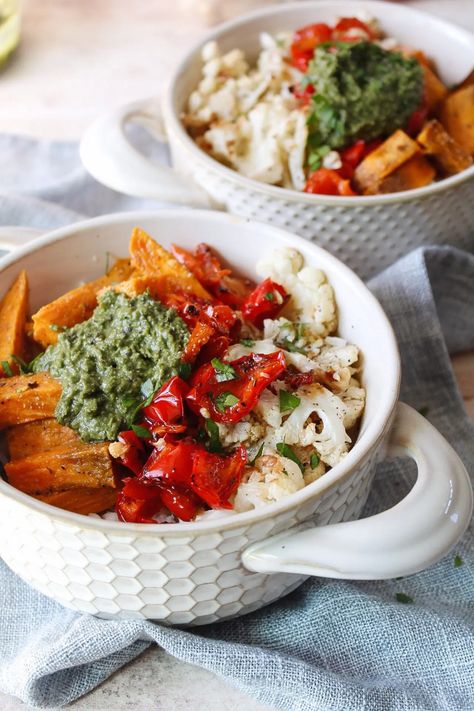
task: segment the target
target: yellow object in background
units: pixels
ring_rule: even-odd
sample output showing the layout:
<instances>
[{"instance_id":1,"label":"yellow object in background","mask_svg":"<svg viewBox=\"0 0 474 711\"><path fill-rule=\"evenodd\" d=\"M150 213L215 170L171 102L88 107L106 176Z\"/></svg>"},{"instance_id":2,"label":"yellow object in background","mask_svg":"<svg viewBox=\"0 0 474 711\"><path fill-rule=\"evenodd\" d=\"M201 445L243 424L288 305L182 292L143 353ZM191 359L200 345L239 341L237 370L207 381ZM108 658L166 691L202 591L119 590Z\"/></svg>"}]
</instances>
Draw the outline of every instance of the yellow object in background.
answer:
<instances>
[{"instance_id":1,"label":"yellow object in background","mask_svg":"<svg viewBox=\"0 0 474 711\"><path fill-rule=\"evenodd\" d=\"M20 34L20 0L0 0L0 66L2 65L18 45Z\"/></svg>"}]
</instances>

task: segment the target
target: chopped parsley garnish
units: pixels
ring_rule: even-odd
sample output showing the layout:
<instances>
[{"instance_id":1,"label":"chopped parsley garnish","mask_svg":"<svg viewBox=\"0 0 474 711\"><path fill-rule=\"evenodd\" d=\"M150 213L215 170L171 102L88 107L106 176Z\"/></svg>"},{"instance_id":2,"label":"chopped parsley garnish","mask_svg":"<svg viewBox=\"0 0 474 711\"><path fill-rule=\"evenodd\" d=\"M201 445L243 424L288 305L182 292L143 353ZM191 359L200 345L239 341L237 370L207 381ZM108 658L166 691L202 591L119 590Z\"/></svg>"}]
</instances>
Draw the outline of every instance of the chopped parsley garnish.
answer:
<instances>
[{"instance_id":1,"label":"chopped parsley garnish","mask_svg":"<svg viewBox=\"0 0 474 711\"><path fill-rule=\"evenodd\" d=\"M150 431L146 428L142 426L136 425L132 425L132 429L135 434L139 437L143 439L148 439L152 436Z\"/></svg>"},{"instance_id":2,"label":"chopped parsley garnish","mask_svg":"<svg viewBox=\"0 0 474 711\"><path fill-rule=\"evenodd\" d=\"M297 464L302 472L304 468L300 460L292 448L284 442L276 443L276 450L281 456L291 460Z\"/></svg>"},{"instance_id":3,"label":"chopped parsley garnish","mask_svg":"<svg viewBox=\"0 0 474 711\"><path fill-rule=\"evenodd\" d=\"M310 465L312 470L316 469L318 466L320 462L320 458L318 454L316 453L312 453L310 457Z\"/></svg>"},{"instance_id":4,"label":"chopped parsley garnish","mask_svg":"<svg viewBox=\"0 0 474 711\"><path fill-rule=\"evenodd\" d=\"M253 459L249 461L249 464L253 466L256 462L262 455L264 448L264 443L262 442L258 450Z\"/></svg>"},{"instance_id":5,"label":"chopped parsley garnish","mask_svg":"<svg viewBox=\"0 0 474 711\"><path fill-rule=\"evenodd\" d=\"M240 340L240 342L243 346L248 347L250 348L254 346L255 342L255 341L251 339L244 338Z\"/></svg>"},{"instance_id":6,"label":"chopped parsley garnish","mask_svg":"<svg viewBox=\"0 0 474 711\"><path fill-rule=\"evenodd\" d=\"M397 592L395 595L396 600L401 603L404 604L411 604L414 602L413 598L402 592Z\"/></svg>"},{"instance_id":7,"label":"chopped parsley garnish","mask_svg":"<svg viewBox=\"0 0 474 711\"><path fill-rule=\"evenodd\" d=\"M179 363L176 369L177 375L183 379L183 380L187 380L191 374L192 368L190 363L186 363L182 362L180 363Z\"/></svg>"},{"instance_id":8,"label":"chopped parsley garnish","mask_svg":"<svg viewBox=\"0 0 474 711\"><path fill-rule=\"evenodd\" d=\"M454 559L454 567L456 567L457 568L462 566L463 564L463 560L459 554L457 554Z\"/></svg>"},{"instance_id":9,"label":"chopped parsley garnish","mask_svg":"<svg viewBox=\"0 0 474 711\"><path fill-rule=\"evenodd\" d=\"M24 360L19 357L15 355L10 355L11 359L17 363L21 374L27 374L32 372L30 364L26 363Z\"/></svg>"},{"instance_id":10,"label":"chopped parsley garnish","mask_svg":"<svg viewBox=\"0 0 474 711\"><path fill-rule=\"evenodd\" d=\"M0 360L0 364L2 367L4 372L7 377L11 377L13 376L13 372L10 365L8 361L4 360L2 360L1 362Z\"/></svg>"},{"instance_id":11,"label":"chopped parsley garnish","mask_svg":"<svg viewBox=\"0 0 474 711\"><path fill-rule=\"evenodd\" d=\"M418 411L423 417L427 417L427 416L429 412L429 408L426 406L424 406L420 408L419 407Z\"/></svg>"},{"instance_id":12,"label":"chopped parsley garnish","mask_svg":"<svg viewBox=\"0 0 474 711\"><path fill-rule=\"evenodd\" d=\"M294 352L306 355L306 354L305 350L301 347L297 346L293 341L290 341L287 337L280 342L282 348L287 351L290 352Z\"/></svg>"},{"instance_id":13,"label":"chopped parsley garnish","mask_svg":"<svg viewBox=\"0 0 474 711\"><path fill-rule=\"evenodd\" d=\"M239 403L239 399L235 395L227 391L219 394L215 399L215 404L218 411L222 413L227 409Z\"/></svg>"},{"instance_id":14,"label":"chopped parsley garnish","mask_svg":"<svg viewBox=\"0 0 474 711\"><path fill-rule=\"evenodd\" d=\"M269 301L273 301L275 300L275 296L273 292L267 292L266 294L265 292L264 298Z\"/></svg>"},{"instance_id":15,"label":"chopped parsley garnish","mask_svg":"<svg viewBox=\"0 0 474 711\"><path fill-rule=\"evenodd\" d=\"M309 144L308 157L307 161L310 171L315 171L320 168L323 162L324 157L332 150L328 145L318 146L313 148Z\"/></svg>"},{"instance_id":16,"label":"chopped parsley garnish","mask_svg":"<svg viewBox=\"0 0 474 711\"><path fill-rule=\"evenodd\" d=\"M209 438L207 443L205 446L208 451L214 453L221 453L223 449L220 439L218 425L211 419L205 419L205 429Z\"/></svg>"},{"instance_id":17,"label":"chopped parsley garnish","mask_svg":"<svg viewBox=\"0 0 474 711\"><path fill-rule=\"evenodd\" d=\"M279 390L279 405L281 413L290 412L296 408L300 404L301 400L295 395L284 390Z\"/></svg>"},{"instance_id":18,"label":"chopped parsley garnish","mask_svg":"<svg viewBox=\"0 0 474 711\"><path fill-rule=\"evenodd\" d=\"M54 324L50 324L50 329L53 331L57 332L61 332L66 329L65 328L65 327L52 323Z\"/></svg>"},{"instance_id":19,"label":"chopped parsley garnish","mask_svg":"<svg viewBox=\"0 0 474 711\"><path fill-rule=\"evenodd\" d=\"M217 382L224 382L236 379L236 373L233 367L229 364L223 362L217 358L212 358L211 363L214 369Z\"/></svg>"}]
</instances>

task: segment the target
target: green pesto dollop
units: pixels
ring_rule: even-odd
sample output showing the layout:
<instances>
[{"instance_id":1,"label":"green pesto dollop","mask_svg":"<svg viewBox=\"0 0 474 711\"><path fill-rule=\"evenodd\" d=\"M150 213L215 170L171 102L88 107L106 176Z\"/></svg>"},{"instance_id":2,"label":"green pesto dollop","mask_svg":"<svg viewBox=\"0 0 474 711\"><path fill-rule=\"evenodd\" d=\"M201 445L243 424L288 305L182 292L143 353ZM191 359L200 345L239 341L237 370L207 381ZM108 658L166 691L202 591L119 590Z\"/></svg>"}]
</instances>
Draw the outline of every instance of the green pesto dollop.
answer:
<instances>
[{"instance_id":1,"label":"green pesto dollop","mask_svg":"<svg viewBox=\"0 0 474 711\"><path fill-rule=\"evenodd\" d=\"M405 58L399 53L385 50L373 42L361 41L357 42L341 42L331 46L325 45L317 48L307 71L305 81L314 85L317 89L312 98L311 111L308 119L309 133L309 153L321 146L340 148L351 144L358 139L371 140L389 135L398 128L403 127L414 110L421 104L423 91L423 71L416 58Z\"/></svg>"},{"instance_id":2,"label":"green pesto dollop","mask_svg":"<svg viewBox=\"0 0 474 711\"><path fill-rule=\"evenodd\" d=\"M77 431L84 441L114 440L121 429L128 428L137 405L144 399L141 387L145 382L155 390L173 374L179 366L182 353L189 337L187 326L173 309L168 309L145 293L132 298L109 289L102 297L91 318L61 333L56 344L48 348L35 364L35 372L47 371L62 383L62 394L55 413L59 422Z\"/></svg>"}]
</instances>

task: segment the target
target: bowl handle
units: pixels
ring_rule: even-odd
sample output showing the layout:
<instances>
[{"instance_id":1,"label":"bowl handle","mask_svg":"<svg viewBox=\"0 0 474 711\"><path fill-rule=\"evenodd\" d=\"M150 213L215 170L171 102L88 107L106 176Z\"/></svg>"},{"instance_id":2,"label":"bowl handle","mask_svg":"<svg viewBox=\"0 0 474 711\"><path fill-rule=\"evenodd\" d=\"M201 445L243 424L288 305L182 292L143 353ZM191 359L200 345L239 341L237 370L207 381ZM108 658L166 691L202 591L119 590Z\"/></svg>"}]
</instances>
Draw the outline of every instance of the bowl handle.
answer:
<instances>
[{"instance_id":1,"label":"bowl handle","mask_svg":"<svg viewBox=\"0 0 474 711\"><path fill-rule=\"evenodd\" d=\"M159 165L152 162L131 145L125 130L128 121L137 121L152 129L156 137L163 143L167 142L159 110L155 102L151 110L151 101L143 100L126 104L96 119L86 131L80 143L80 155L85 168L96 180L110 188L128 195L199 207L210 207L210 198L193 181L180 175L168 165Z\"/></svg>"},{"instance_id":2,"label":"bowl handle","mask_svg":"<svg viewBox=\"0 0 474 711\"><path fill-rule=\"evenodd\" d=\"M437 562L455 545L466 529L472 515L473 497L470 481L465 468L457 454L440 433L420 414L406 404L399 403L388 451L388 457L409 456L417 463L418 475L415 484L406 497L391 509L364 519L311 528L306 524L250 546L243 552L242 561L248 570L265 573L285 572L334 578L371 580L391 578L413 574Z\"/></svg>"}]
</instances>

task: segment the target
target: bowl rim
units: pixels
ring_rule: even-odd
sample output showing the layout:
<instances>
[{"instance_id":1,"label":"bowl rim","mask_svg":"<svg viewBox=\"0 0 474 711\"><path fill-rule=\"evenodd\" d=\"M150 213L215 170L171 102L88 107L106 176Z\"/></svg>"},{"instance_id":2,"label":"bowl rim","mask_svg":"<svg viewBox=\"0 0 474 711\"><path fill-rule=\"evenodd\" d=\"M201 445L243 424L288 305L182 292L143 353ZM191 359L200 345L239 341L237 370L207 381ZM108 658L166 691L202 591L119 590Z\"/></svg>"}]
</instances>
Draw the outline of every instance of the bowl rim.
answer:
<instances>
[{"instance_id":1,"label":"bowl rim","mask_svg":"<svg viewBox=\"0 0 474 711\"><path fill-rule=\"evenodd\" d=\"M207 33L186 52L176 66L163 93L161 104L165 119L166 132L171 133L184 149L191 152L194 158L205 167L248 190L286 201L317 205L346 207L371 206L419 200L446 191L474 178L474 164L461 172L423 187L401 192L366 196L325 196L307 193L267 184L245 176L221 163L199 147L188 134L179 116L174 109L174 97L177 85L181 77L185 75L187 65L192 55L198 52L208 41L217 40L225 32L239 29L250 21L302 9L302 2L290 2L281 4L276 4L244 14L220 24ZM426 20L437 25L441 31L452 36L462 44L471 45L474 53L474 34L463 28L430 13L415 8L381 0L358 0L357 9L369 9L383 17L383 12L390 8L389 12L398 12L421 21ZM310 12L315 11L322 7L334 7L336 14L338 6L347 5L347 0L306 0L303 7Z\"/></svg>"},{"instance_id":2,"label":"bowl rim","mask_svg":"<svg viewBox=\"0 0 474 711\"><path fill-rule=\"evenodd\" d=\"M391 361L387 362L387 389L381 397L379 410L369 423L363 437L357 440L345 458L322 477L274 503L246 512L225 514L198 521L169 524L150 524L128 523L103 519L67 511L41 501L15 488L0 477L0 494L9 498L46 517L77 527L124 535L137 534L186 537L192 535L232 529L260 522L292 509L297 509L311 499L320 497L324 492L348 478L359 465L367 461L368 456L385 436L390 425L398 400L401 375L401 365L397 342L393 329L380 303L358 276L348 267L324 249L305 239L273 226L221 212L206 210L185 210L177 208L152 211L118 213L80 221L52 231L0 259L0 273L29 255L39 251L50 244L71 238L82 232L126 223L136 225L149 220L156 221L158 230L161 216L173 220L190 219L197 234L196 244L199 240L199 226L210 220L220 223L223 227L230 222L250 226L274 238L280 246L301 247L323 256L325 261L338 271L345 282L350 283L360 293L362 301L371 308L382 337L389 346Z\"/></svg>"}]
</instances>

